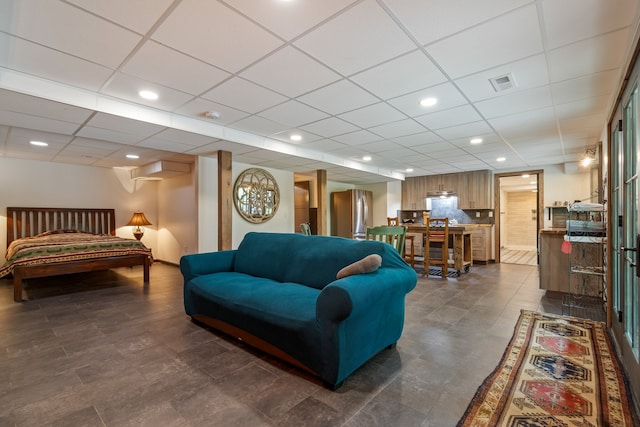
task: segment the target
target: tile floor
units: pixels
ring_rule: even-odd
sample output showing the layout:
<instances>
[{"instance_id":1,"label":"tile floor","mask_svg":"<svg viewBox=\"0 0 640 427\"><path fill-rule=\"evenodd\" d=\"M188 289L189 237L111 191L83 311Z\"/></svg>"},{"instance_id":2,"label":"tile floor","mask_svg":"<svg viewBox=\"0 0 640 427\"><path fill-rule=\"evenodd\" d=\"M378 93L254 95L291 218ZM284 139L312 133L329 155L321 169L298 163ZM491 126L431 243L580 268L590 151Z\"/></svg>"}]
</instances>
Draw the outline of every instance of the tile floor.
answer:
<instances>
[{"instance_id":1,"label":"tile floor","mask_svg":"<svg viewBox=\"0 0 640 427\"><path fill-rule=\"evenodd\" d=\"M141 270L128 268L49 279L32 279L25 288L30 301L13 303L11 282L0 279L0 426L434 426L443 427L456 425L481 382L495 368L510 338L521 309L560 312L559 300L547 300L538 288L538 267L509 264L476 266L458 278L421 278L415 290L408 295L405 331L396 348L380 353L352 375L337 392L328 391L315 379L258 352L194 324L183 312L181 276L177 267L156 263L152 268L150 286L142 286Z\"/></svg>"}]
</instances>

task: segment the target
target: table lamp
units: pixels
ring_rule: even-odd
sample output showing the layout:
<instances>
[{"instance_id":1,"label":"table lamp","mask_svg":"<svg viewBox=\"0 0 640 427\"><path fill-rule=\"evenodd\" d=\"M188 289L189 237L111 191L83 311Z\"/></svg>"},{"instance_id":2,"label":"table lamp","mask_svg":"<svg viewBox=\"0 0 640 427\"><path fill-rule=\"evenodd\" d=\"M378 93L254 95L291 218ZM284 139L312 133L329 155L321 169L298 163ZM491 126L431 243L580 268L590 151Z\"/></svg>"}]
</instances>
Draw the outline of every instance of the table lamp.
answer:
<instances>
[{"instance_id":1,"label":"table lamp","mask_svg":"<svg viewBox=\"0 0 640 427\"><path fill-rule=\"evenodd\" d=\"M143 212L138 211L134 213L127 225L130 226L134 226L133 233L134 237L139 241L143 237L144 229L140 226L152 225L149 221L145 216Z\"/></svg>"}]
</instances>

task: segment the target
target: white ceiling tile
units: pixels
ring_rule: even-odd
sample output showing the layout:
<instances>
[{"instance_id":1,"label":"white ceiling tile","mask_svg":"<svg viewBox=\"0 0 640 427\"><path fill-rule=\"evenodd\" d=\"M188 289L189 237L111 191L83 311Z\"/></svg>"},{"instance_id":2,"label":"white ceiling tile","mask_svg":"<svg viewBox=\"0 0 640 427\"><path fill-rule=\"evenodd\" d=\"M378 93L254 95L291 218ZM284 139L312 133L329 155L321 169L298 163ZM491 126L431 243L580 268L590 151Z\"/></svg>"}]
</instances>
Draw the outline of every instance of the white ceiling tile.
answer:
<instances>
[{"instance_id":1,"label":"white ceiling tile","mask_svg":"<svg viewBox=\"0 0 640 427\"><path fill-rule=\"evenodd\" d=\"M551 90L555 104L559 104L591 98L603 96L608 99L617 85L619 73L617 69L593 74L579 78L567 80L557 83L551 84ZM602 106L604 107L608 106L606 102Z\"/></svg>"},{"instance_id":2,"label":"white ceiling tile","mask_svg":"<svg viewBox=\"0 0 640 427\"><path fill-rule=\"evenodd\" d=\"M0 30L16 35L39 44L114 69L121 63L141 39L141 36L60 1L12 1L3 3L0 15L3 15L5 19L0 20ZM69 28L74 30L70 31L60 30Z\"/></svg>"},{"instance_id":3,"label":"white ceiling tile","mask_svg":"<svg viewBox=\"0 0 640 427\"><path fill-rule=\"evenodd\" d=\"M561 120L573 117L598 114L598 115L602 115L606 114L610 99L610 95L603 95L603 96L584 99L557 105L556 108L556 112L559 120Z\"/></svg>"},{"instance_id":4,"label":"white ceiling tile","mask_svg":"<svg viewBox=\"0 0 640 427\"><path fill-rule=\"evenodd\" d=\"M315 57L336 71L346 76L350 75L404 53L417 47L402 31L374 0L365 0L294 42L294 44Z\"/></svg>"},{"instance_id":5,"label":"white ceiling tile","mask_svg":"<svg viewBox=\"0 0 640 427\"><path fill-rule=\"evenodd\" d=\"M551 93L549 87L545 86L537 88L523 91L518 91L507 94L500 97L482 101L475 103L476 107L485 118L493 118L548 107L552 105Z\"/></svg>"},{"instance_id":6,"label":"white ceiling tile","mask_svg":"<svg viewBox=\"0 0 640 427\"><path fill-rule=\"evenodd\" d=\"M449 0L445 2L417 0L385 0L390 9L422 44L425 45L437 40L478 24L530 2L532 0L484 0L480 2L470 2L466 0Z\"/></svg>"},{"instance_id":7,"label":"white ceiling tile","mask_svg":"<svg viewBox=\"0 0 640 427\"><path fill-rule=\"evenodd\" d=\"M225 2L242 13L250 17L280 36L289 40L308 30L354 2L353 0L328 0L308 2L266 2L262 1L254 2L243 0L225 0Z\"/></svg>"},{"instance_id":8,"label":"white ceiling tile","mask_svg":"<svg viewBox=\"0 0 640 427\"><path fill-rule=\"evenodd\" d=\"M230 74L217 68L179 52L161 45L149 39L122 68L122 72L171 88L194 95L198 95L208 90L230 76Z\"/></svg>"},{"instance_id":9,"label":"white ceiling tile","mask_svg":"<svg viewBox=\"0 0 640 427\"><path fill-rule=\"evenodd\" d=\"M490 119L488 121L495 130L501 135L509 140L516 138L521 138L530 135L546 135L558 132L556 118L552 107L539 109Z\"/></svg>"},{"instance_id":10,"label":"white ceiling tile","mask_svg":"<svg viewBox=\"0 0 640 427\"><path fill-rule=\"evenodd\" d=\"M328 138L338 135L351 132L358 130L358 128L353 125L335 117L330 117L301 127L299 128L322 136Z\"/></svg>"},{"instance_id":11,"label":"white ceiling tile","mask_svg":"<svg viewBox=\"0 0 640 427\"><path fill-rule=\"evenodd\" d=\"M467 137L469 138L492 132L492 128L484 121L476 121L478 122L467 123L440 129L433 132L447 140L458 139Z\"/></svg>"},{"instance_id":12,"label":"white ceiling tile","mask_svg":"<svg viewBox=\"0 0 640 427\"><path fill-rule=\"evenodd\" d=\"M295 97L313 90L318 87L324 86L341 78L338 74L291 46L287 46L250 67L241 73L241 77L290 97Z\"/></svg>"},{"instance_id":13,"label":"white ceiling tile","mask_svg":"<svg viewBox=\"0 0 640 427\"><path fill-rule=\"evenodd\" d=\"M255 84L240 78L234 77L213 89L202 96L202 98L240 110L252 113L256 113L280 103L284 102L287 98L270 90L261 87Z\"/></svg>"},{"instance_id":14,"label":"white ceiling tile","mask_svg":"<svg viewBox=\"0 0 640 427\"><path fill-rule=\"evenodd\" d=\"M432 132L422 132L422 133L405 136L397 138L393 138L392 141L406 147L411 147L437 142L442 142L442 138Z\"/></svg>"},{"instance_id":15,"label":"white ceiling tile","mask_svg":"<svg viewBox=\"0 0 640 427\"><path fill-rule=\"evenodd\" d=\"M553 48L616 30L631 25L640 5L636 0L617 0L614 4L597 0L564 0L562 1L545 1L542 5L543 16L549 48ZM579 25L570 25L570 23L579 23Z\"/></svg>"},{"instance_id":16,"label":"white ceiling tile","mask_svg":"<svg viewBox=\"0 0 640 427\"><path fill-rule=\"evenodd\" d=\"M284 124L291 127L296 127L326 118L328 115L323 112L303 104L297 101L289 101L271 108L260 113L260 116L276 122Z\"/></svg>"},{"instance_id":17,"label":"white ceiling tile","mask_svg":"<svg viewBox=\"0 0 640 427\"><path fill-rule=\"evenodd\" d=\"M4 110L0 110L0 124L20 128L24 128L47 132L51 132L65 134L73 134L79 128L79 124L58 120L54 120L44 117L38 117L26 114L18 113Z\"/></svg>"},{"instance_id":18,"label":"white ceiling tile","mask_svg":"<svg viewBox=\"0 0 640 427\"><path fill-rule=\"evenodd\" d=\"M392 98L445 82L446 78L442 73L426 56L422 51L417 50L355 75L350 78L382 99Z\"/></svg>"},{"instance_id":19,"label":"white ceiling tile","mask_svg":"<svg viewBox=\"0 0 640 427\"><path fill-rule=\"evenodd\" d=\"M424 132L425 128L415 121L410 119L403 120L369 128L370 131L384 138L396 138L412 134L416 134Z\"/></svg>"},{"instance_id":20,"label":"white ceiling tile","mask_svg":"<svg viewBox=\"0 0 640 427\"><path fill-rule=\"evenodd\" d=\"M467 101L454 85L450 83L444 83L387 101L392 105L411 117L414 117L467 104ZM437 104L430 107L424 107L420 105L420 101L425 98L429 98L433 97L437 99Z\"/></svg>"},{"instance_id":21,"label":"white ceiling tile","mask_svg":"<svg viewBox=\"0 0 640 427\"><path fill-rule=\"evenodd\" d=\"M628 37L628 30L622 30L573 44L550 51L548 57L551 81L558 82L612 69L622 63L627 51L625 41Z\"/></svg>"},{"instance_id":22,"label":"white ceiling tile","mask_svg":"<svg viewBox=\"0 0 640 427\"><path fill-rule=\"evenodd\" d=\"M144 138L163 130L165 127L126 118L103 113L96 113L87 123L87 125L92 127L110 130L111 129L117 130L118 132L135 135Z\"/></svg>"},{"instance_id":23,"label":"white ceiling tile","mask_svg":"<svg viewBox=\"0 0 640 427\"><path fill-rule=\"evenodd\" d=\"M330 114L335 115L376 103L378 99L372 95L351 82L347 80L341 80L327 86L305 95L297 98L302 102L312 105Z\"/></svg>"},{"instance_id":24,"label":"white ceiling tile","mask_svg":"<svg viewBox=\"0 0 640 427\"><path fill-rule=\"evenodd\" d=\"M159 139L184 144L192 147L196 147L208 144L214 141L215 138L174 129L166 129L153 135L148 139Z\"/></svg>"},{"instance_id":25,"label":"white ceiling tile","mask_svg":"<svg viewBox=\"0 0 640 427\"><path fill-rule=\"evenodd\" d=\"M64 104L36 97L7 90L0 89L0 110L5 110L44 118L79 124L83 123L90 117L93 111L70 105Z\"/></svg>"},{"instance_id":26,"label":"white ceiling tile","mask_svg":"<svg viewBox=\"0 0 640 427\"><path fill-rule=\"evenodd\" d=\"M531 4L501 16L487 23L473 27L427 46L427 50L450 77L457 78L490 68L494 68L498 64L508 63L543 52L543 46L535 4ZM505 28L517 29L517 31L505 32Z\"/></svg>"},{"instance_id":27,"label":"white ceiling tile","mask_svg":"<svg viewBox=\"0 0 640 427\"><path fill-rule=\"evenodd\" d=\"M305 143L309 143L314 141L323 140L321 136L316 135L312 133L301 131L297 129L291 129L270 135L268 137L281 141L300 146L304 145ZM299 141L292 141L291 138L292 135L297 135L303 138Z\"/></svg>"},{"instance_id":28,"label":"white ceiling tile","mask_svg":"<svg viewBox=\"0 0 640 427\"><path fill-rule=\"evenodd\" d=\"M194 148L192 145L185 144L156 137L151 137L139 143L137 146L142 147L168 151L173 152L178 152L185 153L190 150Z\"/></svg>"},{"instance_id":29,"label":"white ceiling tile","mask_svg":"<svg viewBox=\"0 0 640 427\"><path fill-rule=\"evenodd\" d=\"M133 2L129 0L110 0L107 2L103 2L91 0L67 0L70 2L84 9L104 17L109 20L115 22L141 34L145 34L167 9L173 0L137 0Z\"/></svg>"},{"instance_id":30,"label":"white ceiling tile","mask_svg":"<svg viewBox=\"0 0 640 427\"><path fill-rule=\"evenodd\" d=\"M342 114L338 117L363 128L382 124L400 120L406 118L403 114L399 112L395 109L384 103L379 103Z\"/></svg>"},{"instance_id":31,"label":"white ceiling tile","mask_svg":"<svg viewBox=\"0 0 640 427\"><path fill-rule=\"evenodd\" d=\"M230 124L229 127L240 130L252 133L256 135L271 135L288 129L288 126L257 116L251 116Z\"/></svg>"},{"instance_id":32,"label":"white ceiling tile","mask_svg":"<svg viewBox=\"0 0 640 427\"><path fill-rule=\"evenodd\" d=\"M522 90L529 89L549 84L546 59L544 55L540 54L510 63L506 64L465 77L456 80L455 83L470 101L477 101L491 98L501 96L507 93ZM505 91L497 92L494 88L489 79L506 75L510 74L515 83L514 87Z\"/></svg>"},{"instance_id":33,"label":"white ceiling tile","mask_svg":"<svg viewBox=\"0 0 640 427\"><path fill-rule=\"evenodd\" d=\"M331 151L340 149L345 148L345 144L341 142L336 141L329 139L320 139L320 140L308 142L303 140L301 145L308 148L316 150L325 152L327 151Z\"/></svg>"},{"instance_id":34,"label":"white ceiling tile","mask_svg":"<svg viewBox=\"0 0 640 427\"><path fill-rule=\"evenodd\" d=\"M106 67L33 43L0 33L0 46L8 46L7 55L0 55L0 66L7 67L28 73L35 69L40 70L40 77L94 91L98 90L114 71Z\"/></svg>"},{"instance_id":35,"label":"white ceiling tile","mask_svg":"<svg viewBox=\"0 0 640 427\"><path fill-rule=\"evenodd\" d=\"M153 34L153 39L230 72L236 72L256 61L281 45L282 41L249 20L219 2L192 0L183 0L171 14ZM234 33L240 36L233 37Z\"/></svg>"},{"instance_id":36,"label":"white ceiling tile","mask_svg":"<svg viewBox=\"0 0 640 427\"><path fill-rule=\"evenodd\" d=\"M177 108L193 98L192 95L172 89L168 87L146 81L140 78L121 73L119 73L103 88L102 92L113 97L152 107L171 111ZM142 90L149 90L157 93L160 97L156 100L148 100L141 98L137 93Z\"/></svg>"},{"instance_id":37,"label":"white ceiling tile","mask_svg":"<svg viewBox=\"0 0 640 427\"><path fill-rule=\"evenodd\" d=\"M464 105L433 113L420 116L415 118L415 120L432 130L440 129L462 124L479 121L483 118L478 113L471 105Z\"/></svg>"},{"instance_id":38,"label":"white ceiling tile","mask_svg":"<svg viewBox=\"0 0 640 427\"><path fill-rule=\"evenodd\" d=\"M382 139L378 136L365 130L362 130L354 132L337 136L331 139L350 145L359 145L372 142L379 141Z\"/></svg>"}]
</instances>

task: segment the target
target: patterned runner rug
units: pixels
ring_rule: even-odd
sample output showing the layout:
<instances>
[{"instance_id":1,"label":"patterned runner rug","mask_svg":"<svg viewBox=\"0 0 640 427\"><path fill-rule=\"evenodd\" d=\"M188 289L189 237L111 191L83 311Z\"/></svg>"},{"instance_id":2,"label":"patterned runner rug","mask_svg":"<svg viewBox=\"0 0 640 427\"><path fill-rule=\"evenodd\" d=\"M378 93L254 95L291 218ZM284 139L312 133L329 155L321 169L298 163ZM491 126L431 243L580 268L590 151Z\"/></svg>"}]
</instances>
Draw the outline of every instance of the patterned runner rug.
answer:
<instances>
[{"instance_id":1,"label":"patterned runner rug","mask_svg":"<svg viewBox=\"0 0 640 427\"><path fill-rule=\"evenodd\" d=\"M615 355L604 323L581 319L522 310L512 338L499 365L480 387L457 427L482 426L543 426L547 427L590 426L634 426L630 409L630 400L619 363Z\"/></svg>"}]
</instances>

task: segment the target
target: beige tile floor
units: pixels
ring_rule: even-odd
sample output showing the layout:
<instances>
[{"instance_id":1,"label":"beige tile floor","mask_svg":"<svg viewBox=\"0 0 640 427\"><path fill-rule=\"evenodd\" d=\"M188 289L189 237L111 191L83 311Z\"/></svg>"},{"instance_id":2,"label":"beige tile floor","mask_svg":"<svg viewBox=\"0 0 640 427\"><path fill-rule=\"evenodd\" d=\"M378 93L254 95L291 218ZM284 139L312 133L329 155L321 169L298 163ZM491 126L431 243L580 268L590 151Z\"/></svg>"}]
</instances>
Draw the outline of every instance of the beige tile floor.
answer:
<instances>
[{"instance_id":1,"label":"beige tile floor","mask_svg":"<svg viewBox=\"0 0 640 427\"><path fill-rule=\"evenodd\" d=\"M538 286L538 267L509 264L478 266L457 278L420 278L416 289L408 295L405 331L396 348L380 353L352 375L336 393L323 388L317 380L273 359L192 323L182 309L182 278L176 266L155 263L151 272L151 284L143 287L140 270L127 268L49 279L30 280L25 289L31 301L13 303L11 282L0 279L0 426L356 426L455 426L482 380L495 368L510 338L521 309L560 312L559 300L546 299Z\"/></svg>"}]
</instances>

